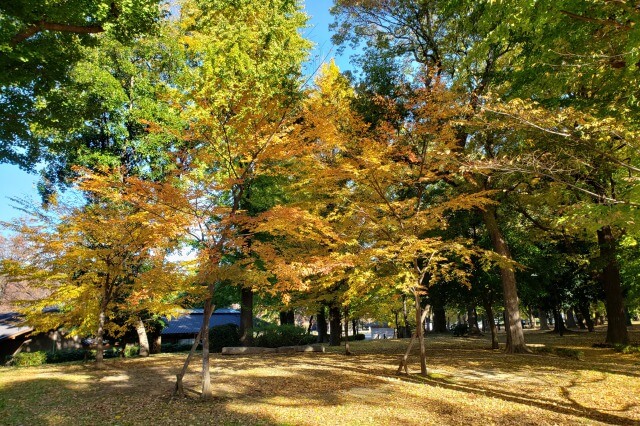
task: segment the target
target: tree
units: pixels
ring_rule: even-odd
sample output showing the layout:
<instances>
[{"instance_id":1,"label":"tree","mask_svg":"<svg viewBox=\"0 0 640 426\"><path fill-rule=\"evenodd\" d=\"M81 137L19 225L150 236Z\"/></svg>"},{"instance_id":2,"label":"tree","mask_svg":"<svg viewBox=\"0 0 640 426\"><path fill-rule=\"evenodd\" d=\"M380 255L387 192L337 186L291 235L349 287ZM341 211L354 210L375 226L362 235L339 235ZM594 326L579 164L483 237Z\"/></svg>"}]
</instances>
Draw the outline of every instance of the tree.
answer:
<instances>
[{"instance_id":1,"label":"tree","mask_svg":"<svg viewBox=\"0 0 640 426\"><path fill-rule=\"evenodd\" d=\"M177 307L165 298L172 292L178 290L179 279L162 266L173 234L148 212L142 211L127 203L95 198L92 202L79 207L60 205L51 206L51 211L35 210L32 222L22 221L6 225L26 242L29 249L21 260L3 260L3 272L17 279L28 281L30 286L46 291L46 297L24 301L22 310L27 320L36 330L45 331L64 327L73 335L85 336L89 334L96 337L96 367L102 367L103 355L103 338L108 329L114 336L122 332L117 325L109 321L122 305L127 305L135 320L137 317L135 306L148 308L159 314L170 314ZM91 193L90 187L82 184L77 188Z\"/></svg>"},{"instance_id":2,"label":"tree","mask_svg":"<svg viewBox=\"0 0 640 426\"><path fill-rule=\"evenodd\" d=\"M129 43L140 35L152 32L162 15L162 9L158 0L144 0L122 1L118 0L49 2L40 0L31 0L16 2L5 2L0 7L0 49L3 53L0 57L0 102L3 120L0 120L0 162L9 162L27 169L34 167L50 147L64 150L38 132L40 125L49 126L59 124L64 128L72 117L59 114L60 110L66 108L64 90L73 79L73 70L77 64L91 55L97 53L96 49L104 38Z\"/></svg>"}]
</instances>

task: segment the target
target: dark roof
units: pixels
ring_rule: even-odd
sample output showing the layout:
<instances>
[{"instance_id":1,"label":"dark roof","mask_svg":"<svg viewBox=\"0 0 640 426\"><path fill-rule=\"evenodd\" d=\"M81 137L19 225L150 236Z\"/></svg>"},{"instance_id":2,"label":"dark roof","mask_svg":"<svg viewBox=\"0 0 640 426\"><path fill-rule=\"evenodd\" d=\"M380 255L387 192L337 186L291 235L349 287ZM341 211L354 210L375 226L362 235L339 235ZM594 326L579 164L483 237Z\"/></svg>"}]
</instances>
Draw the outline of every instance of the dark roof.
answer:
<instances>
[{"instance_id":1,"label":"dark roof","mask_svg":"<svg viewBox=\"0 0 640 426\"><path fill-rule=\"evenodd\" d=\"M33 330L31 327L25 326L21 316L18 313L12 312L8 313L4 313L0 314L0 341L18 336L29 333Z\"/></svg>"},{"instance_id":2,"label":"dark roof","mask_svg":"<svg viewBox=\"0 0 640 426\"><path fill-rule=\"evenodd\" d=\"M192 309L187 314L168 321L167 325L163 330L161 334L163 335L180 334L197 334L202 324L203 314L202 309ZM213 327L226 324L234 324L238 326L240 325L240 312L235 310L225 309L219 309L214 312L210 319L210 327Z\"/></svg>"}]
</instances>

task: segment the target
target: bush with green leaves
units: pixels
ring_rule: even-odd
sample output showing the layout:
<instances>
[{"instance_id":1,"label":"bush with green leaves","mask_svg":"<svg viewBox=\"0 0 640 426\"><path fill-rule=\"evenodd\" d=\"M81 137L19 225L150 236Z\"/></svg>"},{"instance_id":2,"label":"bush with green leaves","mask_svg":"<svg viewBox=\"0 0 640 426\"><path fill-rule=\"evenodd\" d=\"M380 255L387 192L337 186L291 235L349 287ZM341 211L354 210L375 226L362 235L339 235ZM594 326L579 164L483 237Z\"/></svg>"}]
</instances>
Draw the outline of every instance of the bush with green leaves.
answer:
<instances>
[{"instance_id":1,"label":"bush with green leaves","mask_svg":"<svg viewBox=\"0 0 640 426\"><path fill-rule=\"evenodd\" d=\"M239 327L234 324L226 324L212 327L209 332L209 348L211 352L221 352L223 347L231 347L240 346L240 336Z\"/></svg>"},{"instance_id":2,"label":"bush with green leaves","mask_svg":"<svg viewBox=\"0 0 640 426\"><path fill-rule=\"evenodd\" d=\"M187 352L191 350L192 344L188 344L168 343L163 343L161 346L161 352L166 353L183 352Z\"/></svg>"},{"instance_id":3,"label":"bush with green leaves","mask_svg":"<svg viewBox=\"0 0 640 426\"><path fill-rule=\"evenodd\" d=\"M43 365L47 363L47 352L38 351L36 352L22 352L17 354L12 357L11 363L16 366L24 367L29 366L38 366Z\"/></svg>"},{"instance_id":4,"label":"bush with green leaves","mask_svg":"<svg viewBox=\"0 0 640 426\"><path fill-rule=\"evenodd\" d=\"M308 334L304 328L288 324L286 325L267 325L255 328L252 331L254 335L253 345L257 347L264 347L275 348L285 346L305 345L317 342L317 336Z\"/></svg>"},{"instance_id":5,"label":"bush with green leaves","mask_svg":"<svg viewBox=\"0 0 640 426\"><path fill-rule=\"evenodd\" d=\"M47 363L58 363L76 361L82 361L86 359L95 359L95 351L87 351L83 349L65 349L54 352L47 352Z\"/></svg>"}]
</instances>

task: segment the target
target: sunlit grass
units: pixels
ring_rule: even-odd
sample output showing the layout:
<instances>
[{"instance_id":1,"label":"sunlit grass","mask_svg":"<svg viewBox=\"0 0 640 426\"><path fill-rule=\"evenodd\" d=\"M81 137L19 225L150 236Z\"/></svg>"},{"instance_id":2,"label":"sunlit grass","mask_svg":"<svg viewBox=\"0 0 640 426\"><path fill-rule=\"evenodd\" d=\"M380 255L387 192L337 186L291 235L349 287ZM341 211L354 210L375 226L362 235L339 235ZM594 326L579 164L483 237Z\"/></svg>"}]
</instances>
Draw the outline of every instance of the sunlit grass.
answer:
<instances>
[{"instance_id":1,"label":"sunlit grass","mask_svg":"<svg viewBox=\"0 0 640 426\"><path fill-rule=\"evenodd\" d=\"M213 401L198 401L200 359L195 360L185 382L189 398L171 399L175 376L184 360L184 354L162 354L146 359L108 360L106 370L94 371L91 364L56 365L30 368L0 368L0 423L10 425L42 424L46 425L97 424L131 425L136 424L241 424L294 425L341 424L352 425L391 424L410 425L471 423L476 424L584 424L599 423L630 424L640 421L640 355L619 353L607 348L593 348L591 344L605 340L603 329L594 334L576 333L563 337L541 332L527 332L527 338L536 348L551 348L551 352L528 355L512 355L490 350L487 338L454 338L450 336L427 336L428 377L420 377L416 347L410 358L410 376L395 376L398 360L409 342L392 339L350 343L353 356L343 356L344 347L328 348L327 354L309 353L212 357ZM558 347L582 352L581 360L558 356ZM640 332L632 332L632 340L640 341Z\"/></svg>"}]
</instances>

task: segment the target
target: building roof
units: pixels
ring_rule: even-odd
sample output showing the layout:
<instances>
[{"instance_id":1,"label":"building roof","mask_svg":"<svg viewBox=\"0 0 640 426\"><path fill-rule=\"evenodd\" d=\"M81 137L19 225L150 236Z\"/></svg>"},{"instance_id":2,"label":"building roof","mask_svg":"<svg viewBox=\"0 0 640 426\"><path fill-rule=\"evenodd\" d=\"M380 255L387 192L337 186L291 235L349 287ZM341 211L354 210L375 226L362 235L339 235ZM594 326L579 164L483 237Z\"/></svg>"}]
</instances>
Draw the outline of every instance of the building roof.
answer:
<instances>
[{"instance_id":1,"label":"building roof","mask_svg":"<svg viewBox=\"0 0 640 426\"><path fill-rule=\"evenodd\" d=\"M187 334L197 334L202 324L203 314L203 309L191 309L184 315L168 321L167 325L163 330L161 335ZM240 325L240 311L225 308L216 310L212 315L209 323L211 328L212 327L228 324Z\"/></svg>"},{"instance_id":2,"label":"building roof","mask_svg":"<svg viewBox=\"0 0 640 426\"><path fill-rule=\"evenodd\" d=\"M0 341L17 337L18 336L29 333L33 330L31 327L25 326L21 316L18 313L12 312L0 314Z\"/></svg>"}]
</instances>

